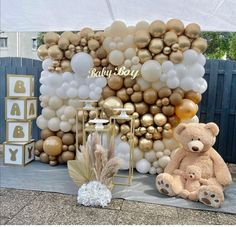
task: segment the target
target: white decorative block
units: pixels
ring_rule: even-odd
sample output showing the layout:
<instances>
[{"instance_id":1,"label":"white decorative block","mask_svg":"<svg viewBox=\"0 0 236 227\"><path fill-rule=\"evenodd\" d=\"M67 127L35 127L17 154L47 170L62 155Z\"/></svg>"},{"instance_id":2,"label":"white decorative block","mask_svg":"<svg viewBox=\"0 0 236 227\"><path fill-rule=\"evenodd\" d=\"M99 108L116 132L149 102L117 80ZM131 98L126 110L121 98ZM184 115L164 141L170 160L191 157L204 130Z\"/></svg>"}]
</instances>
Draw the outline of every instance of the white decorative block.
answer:
<instances>
[{"instance_id":1,"label":"white decorative block","mask_svg":"<svg viewBox=\"0 0 236 227\"><path fill-rule=\"evenodd\" d=\"M6 124L6 141L9 142L27 142L31 141L31 129L32 125L31 121L7 121Z\"/></svg>"},{"instance_id":2,"label":"white decorative block","mask_svg":"<svg viewBox=\"0 0 236 227\"><path fill-rule=\"evenodd\" d=\"M5 143L3 144L4 152L4 164L20 165L24 166L30 162L34 160L34 140L31 141L26 143Z\"/></svg>"},{"instance_id":3,"label":"white decorative block","mask_svg":"<svg viewBox=\"0 0 236 227\"><path fill-rule=\"evenodd\" d=\"M7 75L7 96L10 97L32 97L34 94L34 79L32 75L17 75L9 74L11 75Z\"/></svg>"},{"instance_id":4,"label":"white decorative block","mask_svg":"<svg viewBox=\"0 0 236 227\"><path fill-rule=\"evenodd\" d=\"M36 118L37 116L37 99L35 98L12 98L6 97L5 100L5 109L6 111L5 116L6 120L32 120Z\"/></svg>"}]
</instances>

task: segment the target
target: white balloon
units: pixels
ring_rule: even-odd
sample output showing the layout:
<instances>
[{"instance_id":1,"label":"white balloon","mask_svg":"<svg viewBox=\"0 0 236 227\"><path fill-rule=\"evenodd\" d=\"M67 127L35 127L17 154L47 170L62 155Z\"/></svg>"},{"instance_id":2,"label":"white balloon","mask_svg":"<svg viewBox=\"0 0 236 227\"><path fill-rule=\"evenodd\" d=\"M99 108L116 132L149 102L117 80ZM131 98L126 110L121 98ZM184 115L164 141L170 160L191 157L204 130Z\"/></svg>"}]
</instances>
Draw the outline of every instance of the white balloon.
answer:
<instances>
[{"instance_id":1,"label":"white balloon","mask_svg":"<svg viewBox=\"0 0 236 227\"><path fill-rule=\"evenodd\" d=\"M169 88L174 89L178 87L179 87L180 82L178 78L176 77L171 77L173 78L168 78L167 83L166 83Z\"/></svg>"},{"instance_id":2,"label":"white balloon","mask_svg":"<svg viewBox=\"0 0 236 227\"><path fill-rule=\"evenodd\" d=\"M89 95L90 99L98 100L101 96L101 93L97 93L94 91L90 91Z\"/></svg>"},{"instance_id":3,"label":"white balloon","mask_svg":"<svg viewBox=\"0 0 236 227\"><path fill-rule=\"evenodd\" d=\"M50 97L49 101L49 105L51 109L56 110L62 106L63 104L62 98L61 100L58 96L53 96L51 97Z\"/></svg>"},{"instance_id":4,"label":"white balloon","mask_svg":"<svg viewBox=\"0 0 236 227\"><path fill-rule=\"evenodd\" d=\"M180 146L178 142L173 138L167 139L169 138L164 138L163 141L164 144L166 149L173 150L179 147Z\"/></svg>"},{"instance_id":5,"label":"white balloon","mask_svg":"<svg viewBox=\"0 0 236 227\"><path fill-rule=\"evenodd\" d=\"M70 87L75 88L77 88L79 85L78 81L77 81L73 79L70 83Z\"/></svg>"},{"instance_id":6,"label":"white balloon","mask_svg":"<svg viewBox=\"0 0 236 227\"><path fill-rule=\"evenodd\" d=\"M153 150L151 150L147 152L146 151L144 155L145 159L151 163L152 163L157 160L156 156L156 152Z\"/></svg>"},{"instance_id":7,"label":"white balloon","mask_svg":"<svg viewBox=\"0 0 236 227\"><path fill-rule=\"evenodd\" d=\"M186 65L191 65L197 62L198 60L198 54L195 50L191 49L186 50L183 54L183 63Z\"/></svg>"},{"instance_id":8,"label":"white balloon","mask_svg":"<svg viewBox=\"0 0 236 227\"><path fill-rule=\"evenodd\" d=\"M166 82L168 78L168 75L164 73L162 75L161 73L160 80L162 82Z\"/></svg>"},{"instance_id":9,"label":"white balloon","mask_svg":"<svg viewBox=\"0 0 236 227\"><path fill-rule=\"evenodd\" d=\"M124 153L122 154L127 154L128 152L128 155L130 151L130 147L128 143L126 142L121 141L123 142L119 143L115 150L116 155L117 154Z\"/></svg>"},{"instance_id":10,"label":"white balloon","mask_svg":"<svg viewBox=\"0 0 236 227\"><path fill-rule=\"evenodd\" d=\"M198 56L198 62L203 66L204 66L206 62L206 58L205 57L201 52Z\"/></svg>"},{"instance_id":11,"label":"white balloon","mask_svg":"<svg viewBox=\"0 0 236 227\"><path fill-rule=\"evenodd\" d=\"M174 65L174 69L176 72L179 78L181 78L185 76L187 71L185 65L181 63L180 64L176 64Z\"/></svg>"},{"instance_id":12,"label":"white balloon","mask_svg":"<svg viewBox=\"0 0 236 227\"><path fill-rule=\"evenodd\" d=\"M72 69L74 72L79 74L79 76L84 76L88 75L89 71L93 66L93 58L89 54L82 52L81 52L74 55L71 60L71 65Z\"/></svg>"},{"instance_id":13,"label":"white balloon","mask_svg":"<svg viewBox=\"0 0 236 227\"><path fill-rule=\"evenodd\" d=\"M70 118L68 121L72 126L76 123L76 120L74 118Z\"/></svg>"},{"instance_id":14,"label":"white balloon","mask_svg":"<svg viewBox=\"0 0 236 227\"><path fill-rule=\"evenodd\" d=\"M104 77L99 77L101 78L97 78L95 82L97 86L102 87L100 88L104 88L107 84L107 79Z\"/></svg>"},{"instance_id":15,"label":"white balloon","mask_svg":"<svg viewBox=\"0 0 236 227\"><path fill-rule=\"evenodd\" d=\"M170 61L165 61L162 65L162 71L165 73L167 73L174 68L174 64Z\"/></svg>"},{"instance_id":16,"label":"white balloon","mask_svg":"<svg viewBox=\"0 0 236 227\"><path fill-rule=\"evenodd\" d=\"M158 160L159 166L163 168L164 169L166 167L170 160L170 157L165 155L166 156L163 156Z\"/></svg>"},{"instance_id":17,"label":"white balloon","mask_svg":"<svg viewBox=\"0 0 236 227\"><path fill-rule=\"evenodd\" d=\"M96 88L96 84L93 83L89 85L89 89L92 90L94 90Z\"/></svg>"},{"instance_id":18,"label":"white balloon","mask_svg":"<svg viewBox=\"0 0 236 227\"><path fill-rule=\"evenodd\" d=\"M158 160L159 159L165 154L161 151L157 151L159 152L156 152L156 156Z\"/></svg>"},{"instance_id":19,"label":"white balloon","mask_svg":"<svg viewBox=\"0 0 236 227\"><path fill-rule=\"evenodd\" d=\"M102 88L100 87L96 87L95 90L96 93L101 94L102 90Z\"/></svg>"},{"instance_id":20,"label":"white balloon","mask_svg":"<svg viewBox=\"0 0 236 227\"><path fill-rule=\"evenodd\" d=\"M42 63L42 66L43 70L48 71L48 67L51 66L52 66L53 62L51 58L49 58L45 59Z\"/></svg>"},{"instance_id":21,"label":"white balloon","mask_svg":"<svg viewBox=\"0 0 236 227\"><path fill-rule=\"evenodd\" d=\"M60 119L56 117L51 118L48 122L48 128L52 131L58 131L60 128Z\"/></svg>"},{"instance_id":22,"label":"white balloon","mask_svg":"<svg viewBox=\"0 0 236 227\"><path fill-rule=\"evenodd\" d=\"M127 68L130 68L132 65L132 63L130 59L126 59L124 62L124 66Z\"/></svg>"},{"instance_id":23,"label":"white balloon","mask_svg":"<svg viewBox=\"0 0 236 227\"><path fill-rule=\"evenodd\" d=\"M68 89L66 93L66 94L69 98L73 98L77 97L77 95L78 93L76 88L71 87L71 88Z\"/></svg>"},{"instance_id":24,"label":"white balloon","mask_svg":"<svg viewBox=\"0 0 236 227\"><path fill-rule=\"evenodd\" d=\"M52 118L53 117L55 117L56 113L56 112L48 107L44 108L42 110L42 116L46 119L48 120Z\"/></svg>"},{"instance_id":25,"label":"white balloon","mask_svg":"<svg viewBox=\"0 0 236 227\"><path fill-rule=\"evenodd\" d=\"M133 56L131 60L131 62L135 65L137 65L140 61L139 57L137 56Z\"/></svg>"},{"instance_id":26,"label":"white balloon","mask_svg":"<svg viewBox=\"0 0 236 227\"><path fill-rule=\"evenodd\" d=\"M168 79L171 78L178 76L177 75L176 71L174 70L170 70L167 74Z\"/></svg>"},{"instance_id":27,"label":"white balloon","mask_svg":"<svg viewBox=\"0 0 236 227\"><path fill-rule=\"evenodd\" d=\"M109 48L110 50L114 50L118 47L117 46L115 42L110 42L109 44Z\"/></svg>"},{"instance_id":28,"label":"white balloon","mask_svg":"<svg viewBox=\"0 0 236 227\"><path fill-rule=\"evenodd\" d=\"M203 77L205 73L205 69L204 68L201 64L197 63L195 64L194 64L188 67L188 75L193 78L198 78Z\"/></svg>"},{"instance_id":29,"label":"white balloon","mask_svg":"<svg viewBox=\"0 0 236 227\"><path fill-rule=\"evenodd\" d=\"M87 99L89 96L89 87L86 85L81 85L78 90L78 95L80 99Z\"/></svg>"},{"instance_id":30,"label":"white balloon","mask_svg":"<svg viewBox=\"0 0 236 227\"><path fill-rule=\"evenodd\" d=\"M66 106L68 107L65 107L64 112L64 116L65 114L66 118L70 119L68 118L72 118L76 116L76 112L75 108L71 106Z\"/></svg>"},{"instance_id":31,"label":"white balloon","mask_svg":"<svg viewBox=\"0 0 236 227\"><path fill-rule=\"evenodd\" d=\"M149 170L151 166L150 161L149 163L146 159L143 159L139 160L136 164L136 170L140 173L144 173L142 174L148 173Z\"/></svg>"},{"instance_id":32,"label":"white balloon","mask_svg":"<svg viewBox=\"0 0 236 227\"><path fill-rule=\"evenodd\" d=\"M131 60L135 55L136 57L136 52L134 48L127 48L124 53L124 55L126 59L130 59Z\"/></svg>"},{"instance_id":33,"label":"white balloon","mask_svg":"<svg viewBox=\"0 0 236 227\"><path fill-rule=\"evenodd\" d=\"M55 93L55 89L51 89L53 88L45 85L41 85L40 88L40 92L42 95L53 96Z\"/></svg>"},{"instance_id":34,"label":"white balloon","mask_svg":"<svg viewBox=\"0 0 236 227\"><path fill-rule=\"evenodd\" d=\"M199 78L196 82L200 84L200 90L199 91L201 94L205 92L208 86L207 87L207 83L205 79L203 78Z\"/></svg>"},{"instance_id":35,"label":"white balloon","mask_svg":"<svg viewBox=\"0 0 236 227\"><path fill-rule=\"evenodd\" d=\"M66 90L62 88L57 88L56 91L56 95L61 98L64 99L68 98L67 97L66 92Z\"/></svg>"},{"instance_id":36,"label":"white balloon","mask_svg":"<svg viewBox=\"0 0 236 227\"><path fill-rule=\"evenodd\" d=\"M171 151L169 149L165 149L163 153L164 155L169 156L171 155Z\"/></svg>"},{"instance_id":37,"label":"white balloon","mask_svg":"<svg viewBox=\"0 0 236 227\"><path fill-rule=\"evenodd\" d=\"M108 58L109 58L109 62L114 65L117 66L122 65L124 61L124 56L122 51L118 50L115 50L111 51Z\"/></svg>"},{"instance_id":38,"label":"white balloon","mask_svg":"<svg viewBox=\"0 0 236 227\"><path fill-rule=\"evenodd\" d=\"M76 98L74 99L69 99L68 101L68 105L76 108L82 107L81 108L83 107L83 103L79 101L80 100Z\"/></svg>"},{"instance_id":39,"label":"white balloon","mask_svg":"<svg viewBox=\"0 0 236 227\"><path fill-rule=\"evenodd\" d=\"M47 128L48 122L42 115L41 115L37 118L36 123L39 129L40 128L42 130Z\"/></svg>"},{"instance_id":40,"label":"white balloon","mask_svg":"<svg viewBox=\"0 0 236 227\"><path fill-rule=\"evenodd\" d=\"M188 91L188 90L192 90L194 82L194 80L190 77L187 77L183 78L180 82L180 86L183 90Z\"/></svg>"},{"instance_id":41,"label":"white balloon","mask_svg":"<svg viewBox=\"0 0 236 227\"><path fill-rule=\"evenodd\" d=\"M166 83L161 81L157 81L157 82L152 83L152 88L156 89L157 91L161 88L166 86Z\"/></svg>"},{"instance_id":42,"label":"white balloon","mask_svg":"<svg viewBox=\"0 0 236 227\"><path fill-rule=\"evenodd\" d=\"M134 154L134 161L135 163L143 158L144 154L138 147L135 147L134 152L133 156Z\"/></svg>"},{"instance_id":43,"label":"white balloon","mask_svg":"<svg viewBox=\"0 0 236 227\"><path fill-rule=\"evenodd\" d=\"M141 70L142 75L143 79L149 82L153 82L157 81L160 77L161 73L161 66L157 61L153 60L149 60L147 61L142 65Z\"/></svg>"},{"instance_id":44,"label":"white balloon","mask_svg":"<svg viewBox=\"0 0 236 227\"><path fill-rule=\"evenodd\" d=\"M152 166L149 170L149 173L153 175L155 175L157 173L156 168Z\"/></svg>"},{"instance_id":45,"label":"white balloon","mask_svg":"<svg viewBox=\"0 0 236 227\"><path fill-rule=\"evenodd\" d=\"M57 117L60 118L64 113L64 111L66 107L65 105L64 105L60 107L56 112Z\"/></svg>"},{"instance_id":46,"label":"white balloon","mask_svg":"<svg viewBox=\"0 0 236 227\"><path fill-rule=\"evenodd\" d=\"M67 121L61 121L60 124L60 130L64 132L68 132L72 129L72 125Z\"/></svg>"},{"instance_id":47,"label":"white balloon","mask_svg":"<svg viewBox=\"0 0 236 227\"><path fill-rule=\"evenodd\" d=\"M155 140L153 144L153 149L156 151L163 151L165 147L163 142L160 140Z\"/></svg>"}]
</instances>

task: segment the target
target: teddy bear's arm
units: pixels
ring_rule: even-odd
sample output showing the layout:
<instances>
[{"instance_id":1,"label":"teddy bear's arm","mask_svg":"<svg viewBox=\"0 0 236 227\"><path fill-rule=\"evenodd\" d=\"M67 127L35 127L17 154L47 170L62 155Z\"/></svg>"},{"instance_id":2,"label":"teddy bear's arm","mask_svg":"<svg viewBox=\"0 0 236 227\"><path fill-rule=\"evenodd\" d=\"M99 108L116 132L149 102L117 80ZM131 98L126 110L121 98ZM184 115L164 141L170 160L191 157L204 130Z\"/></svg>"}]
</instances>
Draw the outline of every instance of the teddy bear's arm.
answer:
<instances>
[{"instance_id":1,"label":"teddy bear's arm","mask_svg":"<svg viewBox=\"0 0 236 227\"><path fill-rule=\"evenodd\" d=\"M166 173L173 174L174 170L178 169L180 164L180 163L185 156L185 152L184 152L183 148L179 148L176 153L175 153L173 157L167 165L164 171Z\"/></svg>"},{"instance_id":2,"label":"teddy bear's arm","mask_svg":"<svg viewBox=\"0 0 236 227\"><path fill-rule=\"evenodd\" d=\"M208 180L206 179L200 178L199 182L204 185L208 185Z\"/></svg>"},{"instance_id":3,"label":"teddy bear's arm","mask_svg":"<svg viewBox=\"0 0 236 227\"><path fill-rule=\"evenodd\" d=\"M214 172L217 180L221 185L225 186L229 185L232 181L232 178L228 168L226 164L220 155L212 148L211 151L211 159L213 160L214 166Z\"/></svg>"}]
</instances>

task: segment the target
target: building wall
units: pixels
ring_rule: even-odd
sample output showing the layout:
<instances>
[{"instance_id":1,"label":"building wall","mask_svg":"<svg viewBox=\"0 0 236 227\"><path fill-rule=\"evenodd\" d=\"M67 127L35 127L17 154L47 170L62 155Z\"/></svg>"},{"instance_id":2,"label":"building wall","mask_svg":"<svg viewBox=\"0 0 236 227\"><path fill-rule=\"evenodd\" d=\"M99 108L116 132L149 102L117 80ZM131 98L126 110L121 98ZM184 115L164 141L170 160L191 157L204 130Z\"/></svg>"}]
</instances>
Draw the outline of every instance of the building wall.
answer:
<instances>
[{"instance_id":1,"label":"building wall","mask_svg":"<svg viewBox=\"0 0 236 227\"><path fill-rule=\"evenodd\" d=\"M0 47L0 57L19 57L35 59L40 59L37 57L37 53L36 49L37 48L33 49L33 43L32 38L37 38L37 33L35 32L21 32L19 33L15 32L11 32L9 33L5 32L0 34L0 38L3 37L7 37L7 47Z\"/></svg>"}]
</instances>

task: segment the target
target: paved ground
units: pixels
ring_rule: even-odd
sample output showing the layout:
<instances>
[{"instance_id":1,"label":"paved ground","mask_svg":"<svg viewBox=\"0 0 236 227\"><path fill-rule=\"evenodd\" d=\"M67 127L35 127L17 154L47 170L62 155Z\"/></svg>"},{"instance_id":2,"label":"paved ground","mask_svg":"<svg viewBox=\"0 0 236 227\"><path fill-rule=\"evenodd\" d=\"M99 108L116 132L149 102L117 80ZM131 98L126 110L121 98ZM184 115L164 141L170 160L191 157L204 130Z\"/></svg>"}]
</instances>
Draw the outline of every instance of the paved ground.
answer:
<instances>
[{"instance_id":1,"label":"paved ground","mask_svg":"<svg viewBox=\"0 0 236 227\"><path fill-rule=\"evenodd\" d=\"M76 200L76 196L61 194L57 193L39 192L34 191L0 188L0 216L1 224L7 224L11 225L22 224L56 224L54 225L61 224L148 224L152 225L161 224L215 224L232 224L236 225L236 215L234 215L205 211L200 211L146 203L122 200L123 199L114 199L108 207L104 208L90 208L77 205ZM236 180L236 165L230 165L229 167L233 176L234 180Z\"/></svg>"}]
</instances>

